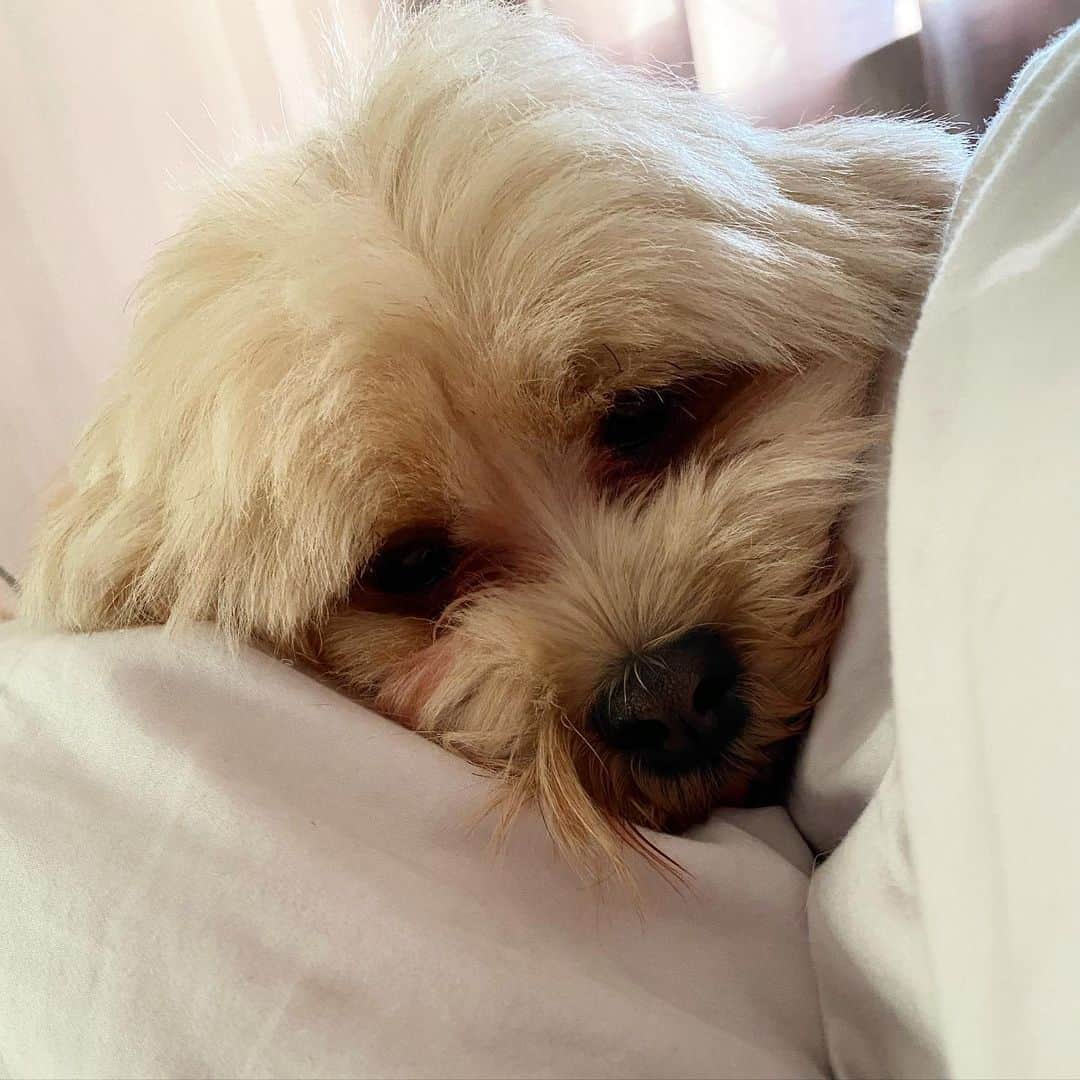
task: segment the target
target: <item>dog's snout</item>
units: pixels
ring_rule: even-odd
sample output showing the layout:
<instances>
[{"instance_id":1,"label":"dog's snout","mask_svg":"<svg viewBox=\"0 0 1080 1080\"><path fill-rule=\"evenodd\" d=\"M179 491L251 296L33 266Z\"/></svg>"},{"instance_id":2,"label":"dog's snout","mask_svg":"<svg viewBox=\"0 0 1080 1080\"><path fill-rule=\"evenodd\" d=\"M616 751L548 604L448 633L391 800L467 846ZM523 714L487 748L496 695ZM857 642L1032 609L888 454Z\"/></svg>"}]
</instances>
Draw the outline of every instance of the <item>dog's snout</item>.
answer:
<instances>
[{"instance_id":1,"label":"dog's snout","mask_svg":"<svg viewBox=\"0 0 1080 1080\"><path fill-rule=\"evenodd\" d=\"M632 659L614 681L599 692L592 713L592 725L597 734L613 749L633 755L657 772L680 772L714 761L741 731L748 712L738 692L741 667L733 649L723 636L708 628L697 628L661 647Z\"/></svg>"}]
</instances>

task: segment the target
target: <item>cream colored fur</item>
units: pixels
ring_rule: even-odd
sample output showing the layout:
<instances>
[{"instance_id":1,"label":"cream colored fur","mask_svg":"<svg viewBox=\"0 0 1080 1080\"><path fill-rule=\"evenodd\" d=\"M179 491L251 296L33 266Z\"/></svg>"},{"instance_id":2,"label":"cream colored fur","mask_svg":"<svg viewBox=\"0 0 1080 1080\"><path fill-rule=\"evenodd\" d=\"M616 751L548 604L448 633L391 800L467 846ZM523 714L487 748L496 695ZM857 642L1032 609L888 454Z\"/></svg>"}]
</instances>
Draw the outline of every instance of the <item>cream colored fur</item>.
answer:
<instances>
[{"instance_id":1,"label":"cream colored fur","mask_svg":"<svg viewBox=\"0 0 1080 1080\"><path fill-rule=\"evenodd\" d=\"M556 838L572 855L621 863L620 841L638 843L635 823L677 829L747 792L747 783L802 724L822 688L848 569L835 529L859 487L861 457L883 428L865 412L880 358L905 341L936 257L944 216L965 161L964 143L937 125L894 119L840 119L787 131L756 129L705 95L611 67L543 18L472 1L441 5L392 33L379 61L322 131L235 172L158 255L141 287L130 355L71 464L70 483L41 527L21 606L26 616L82 631L142 623L214 620L226 634L316 662L349 689L504 776L510 809L536 796ZM698 625L720 626L738 645L755 718L723 769L678 782L645 777L603 751L584 727L596 688L650 645ZM382 543L405 526L445 525L465 551L485 552L489 574L441 612L419 616L365 603L352 584ZM675 382L703 401L690 448L668 468L627 487L597 480L593 433L616 391Z\"/></svg>"}]
</instances>

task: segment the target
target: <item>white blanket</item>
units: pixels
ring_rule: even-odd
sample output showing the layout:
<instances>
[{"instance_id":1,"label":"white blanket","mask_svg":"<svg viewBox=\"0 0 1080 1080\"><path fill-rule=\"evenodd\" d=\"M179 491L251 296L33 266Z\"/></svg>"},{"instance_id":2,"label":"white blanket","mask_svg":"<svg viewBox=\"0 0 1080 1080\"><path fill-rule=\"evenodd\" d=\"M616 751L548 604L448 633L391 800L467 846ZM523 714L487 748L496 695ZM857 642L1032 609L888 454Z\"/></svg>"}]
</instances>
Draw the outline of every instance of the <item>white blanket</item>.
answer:
<instances>
[{"instance_id":1,"label":"white blanket","mask_svg":"<svg viewBox=\"0 0 1080 1080\"><path fill-rule=\"evenodd\" d=\"M1075 325L1080 288L1080 24L1026 67L1010 100L983 140L958 204L944 261L931 291L901 379L888 506L888 588L894 707L880 710L880 682L868 681L866 703L883 718L876 728L864 717L843 736L826 709L808 747L807 762L822 760L814 744L823 739L840 776L815 776L824 795L887 766L881 787L838 849L815 876L810 892L811 938L831 1063L842 1076L1080 1077L1080 788L1080 631L1080 356ZM811 809L835 825L836 800L818 799ZM835 706L850 712L857 697L850 679ZM897 754L873 753L889 742L894 713ZM838 675L848 674L853 645L838 658Z\"/></svg>"},{"instance_id":2,"label":"white blanket","mask_svg":"<svg viewBox=\"0 0 1080 1080\"><path fill-rule=\"evenodd\" d=\"M783 809L721 813L690 837L660 841L695 877L688 897L646 877L644 914L582 885L556 857L536 815L525 815L501 856L488 848L489 826L469 828L490 784L463 763L254 650L230 657L203 631L173 640L154 628L77 638L0 628L0 1076L529 1076L712 1077L862 1075L1063 1076L1080 1074L1080 843L1076 839L1080 675L1075 624L1080 604L1080 363L1071 322L1080 287L1080 30L1037 64L981 149L901 384L889 506L888 609L881 502L867 505L851 534L864 568L833 679L801 766L790 812L816 847L834 851L810 879L811 855Z\"/></svg>"}]
</instances>

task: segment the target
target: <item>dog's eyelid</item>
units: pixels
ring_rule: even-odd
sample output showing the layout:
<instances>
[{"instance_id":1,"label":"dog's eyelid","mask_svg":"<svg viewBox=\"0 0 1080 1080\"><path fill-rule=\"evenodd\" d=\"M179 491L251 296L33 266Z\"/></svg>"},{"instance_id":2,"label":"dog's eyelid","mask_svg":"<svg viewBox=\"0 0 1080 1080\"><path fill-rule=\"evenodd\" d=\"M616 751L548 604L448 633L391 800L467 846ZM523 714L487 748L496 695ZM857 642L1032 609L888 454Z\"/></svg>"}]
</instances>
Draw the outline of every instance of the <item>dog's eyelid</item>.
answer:
<instances>
[{"instance_id":1,"label":"dog's eyelid","mask_svg":"<svg viewBox=\"0 0 1080 1080\"><path fill-rule=\"evenodd\" d=\"M358 574L358 584L363 588L390 595L418 595L436 588L454 573L463 553L452 540L449 530L442 526L413 526L398 530L386 538Z\"/></svg>"},{"instance_id":2,"label":"dog's eyelid","mask_svg":"<svg viewBox=\"0 0 1080 1080\"><path fill-rule=\"evenodd\" d=\"M680 381L641 383L611 388L605 396L605 409L609 412L613 410L630 410L635 408L650 409L669 405L690 396L687 384Z\"/></svg>"},{"instance_id":3,"label":"dog's eyelid","mask_svg":"<svg viewBox=\"0 0 1080 1080\"><path fill-rule=\"evenodd\" d=\"M636 455L660 439L669 430L678 396L659 387L636 387L613 395L601 419L598 434L600 444L619 455L630 456Z\"/></svg>"}]
</instances>

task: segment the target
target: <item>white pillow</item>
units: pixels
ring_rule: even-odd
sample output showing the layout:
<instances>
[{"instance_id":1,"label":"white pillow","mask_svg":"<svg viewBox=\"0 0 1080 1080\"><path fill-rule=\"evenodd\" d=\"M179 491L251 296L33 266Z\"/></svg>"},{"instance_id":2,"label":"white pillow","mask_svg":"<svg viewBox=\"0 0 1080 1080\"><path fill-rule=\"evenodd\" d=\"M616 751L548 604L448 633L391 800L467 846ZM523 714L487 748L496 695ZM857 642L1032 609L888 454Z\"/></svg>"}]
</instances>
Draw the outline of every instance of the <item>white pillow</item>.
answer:
<instances>
[{"instance_id":1,"label":"white pillow","mask_svg":"<svg viewBox=\"0 0 1080 1080\"><path fill-rule=\"evenodd\" d=\"M779 807L712 821L697 837L661 841L695 876L690 896L646 876L643 916L616 895L604 902L556 858L536 814L524 815L502 856L491 852L487 828L468 829L491 786L465 763L252 649L232 658L204 632L175 640L156 628L77 637L39 634L13 624L0 630L0 943L0 1076L371 1076L778 1077L828 1074L804 921L809 854Z\"/></svg>"}]
</instances>

